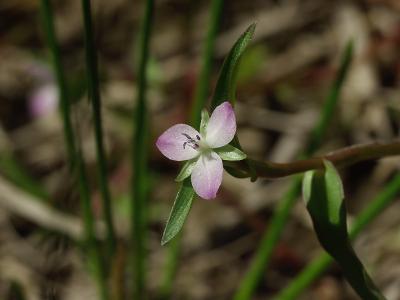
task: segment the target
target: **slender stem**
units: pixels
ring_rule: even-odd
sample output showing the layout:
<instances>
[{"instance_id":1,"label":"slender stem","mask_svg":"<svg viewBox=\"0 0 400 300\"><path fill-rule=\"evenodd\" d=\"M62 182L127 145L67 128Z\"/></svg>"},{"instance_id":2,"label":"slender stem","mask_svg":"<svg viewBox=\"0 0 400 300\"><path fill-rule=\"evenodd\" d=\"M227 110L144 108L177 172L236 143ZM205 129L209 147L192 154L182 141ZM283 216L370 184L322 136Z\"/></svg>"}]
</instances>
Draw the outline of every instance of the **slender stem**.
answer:
<instances>
[{"instance_id":1,"label":"slender stem","mask_svg":"<svg viewBox=\"0 0 400 300\"><path fill-rule=\"evenodd\" d=\"M179 261L180 249L182 237L182 231L169 243L168 247L168 251L166 261L166 265L164 268L164 276L161 287L160 292L160 299L168 299L171 293L174 280L178 265Z\"/></svg>"},{"instance_id":2,"label":"slender stem","mask_svg":"<svg viewBox=\"0 0 400 300\"><path fill-rule=\"evenodd\" d=\"M221 17L222 16L223 0L213 0L211 6L211 12L208 29L207 36L202 56L202 64L194 95L193 102L190 119L192 126L196 128L200 125L200 121L201 111L204 107L207 99L207 95L210 85L210 78L211 74L213 53L217 34Z\"/></svg>"},{"instance_id":3,"label":"slender stem","mask_svg":"<svg viewBox=\"0 0 400 300\"><path fill-rule=\"evenodd\" d=\"M92 24L91 5L90 0L82 0L82 7L84 24L85 36L86 69L87 70L88 90L89 96L91 100L93 112L97 160L97 169L101 195L103 211L107 232L107 250L108 258L111 259L115 249L116 238L113 223L111 202L107 176L107 163L104 149L101 110L101 100L99 88L98 70L97 61L97 56L93 33Z\"/></svg>"},{"instance_id":4,"label":"slender stem","mask_svg":"<svg viewBox=\"0 0 400 300\"><path fill-rule=\"evenodd\" d=\"M350 235L351 239L355 239L364 228L370 223L390 204L394 201L396 196L400 191L400 174L398 174L390 181L383 191L379 193L357 217L350 231ZM273 299L278 300L291 300L298 299L299 295L315 280L326 270L333 260L328 254L324 252L319 255L284 289Z\"/></svg>"},{"instance_id":5,"label":"slender stem","mask_svg":"<svg viewBox=\"0 0 400 300\"><path fill-rule=\"evenodd\" d=\"M64 128L64 132L70 166L78 180L80 199L83 216L85 232L85 238L88 243L89 257L94 267L95 275L98 286L101 299L106 300L108 299L106 282L100 252L96 244L94 225L94 218L91 208L90 191L82 155L74 140L74 133L71 120L71 111L68 92L60 57L60 53L55 34L52 12L49 0L42 0L42 11L47 39L51 53L54 70L56 74L57 82L60 93L60 101L61 103L60 110Z\"/></svg>"},{"instance_id":6,"label":"slender stem","mask_svg":"<svg viewBox=\"0 0 400 300\"><path fill-rule=\"evenodd\" d=\"M256 252L249 269L246 273L234 297L235 300L241 300L250 299L270 261L273 251L278 240L289 217L290 211L296 200L301 189L301 176L296 176L293 180L291 185L288 191L280 201L278 206L275 211L271 221L271 224L262 237L259 247ZM322 112L310 140L309 145L302 157L310 156L319 146L326 131L339 98L340 94L351 60L353 49L353 43L349 42L344 52L342 57L340 69L326 99ZM247 168L247 163L243 165Z\"/></svg>"},{"instance_id":7,"label":"slender stem","mask_svg":"<svg viewBox=\"0 0 400 300\"><path fill-rule=\"evenodd\" d=\"M7 179L13 182L21 188L30 194L35 196L42 201L46 201L49 200L49 196L47 192L41 184L28 174L24 168L19 163L15 156L10 152L6 151L0 154L0 168Z\"/></svg>"},{"instance_id":8,"label":"slender stem","mask_svg":"<svg viewBox=\"0 0 400 300\"><path fill-rule=\"evenodd\" d=\"M154 0L147 0L145 4L145 9L141 27L139 45L139 62L137 74L138 85L137 96L137 104L133 120L135 130L132 142L132 164L132 169L133 173L132 180L133 196L131 208L131 240L133 248L131 261L134 274L133 289L134 299L145 299L146 243L146 228L147 224L146 209L148 178L148 156L148 144L149 130L147 104L147 87L148 83L147 76L147 69L149 58L149 45L153 20Z\"/></svg>"},{"instance_id":9,"label":"slender stem","mask_svg":"<svg viewBox=\"0 0 400 300\"><path fill-rule=\"evenodd\" d=\"M89 255L98 287L100 295L100 299L105 300L109 299L107 283L104 268L99 246L96 239L95 230L94 226L95 222L92 210L90 192L85 167L83 161L82 153L78 151L75 158L76 164L76 169L78 180L81 203L81 207L83 215L86 241Z\"/></svg>"},{"instance_id":10,"label":"slender stem","mask_svg":"<svg viewBox=\"0 0 400 300\"><path fill-rule=\"evenodd\" d=\"M286 223L288 212L296 200L301 188L301 176L296 176L287 192L283 197L275 210L274 216L269 225L268 229L261 242L261 245L252 260L248 270L235 295L234 300L250 299L253 292L259 282L260 274L262 274L268 264L273 251L280 237L282 229Z\"/></svg>"},{"instance_id":11,"label":"slender stem","mask_svg":"<svg viewBox=\"0 0 400 300\"><path fill-rule=\"evenodd\" d=\"M46 36L47 43L50 51L51 60L56 78L59 91L60 107L60 112L63 123L64 136L67 149L68 158L71 166L74 164L74 160L76 149L74 141L73 127L72 126L70 116L71 111L69 97L67 89L67 86L64 74L64 70L62 65L60 52L60 48L57 42L53 17L51 5L49 0L41 0L41 12L43 20L43 24Z\"/></svg>"},{"instance_id":12,"label":"slender stem","mask_svg":"<svg viewBox=\"0 0 400 300\"><path fill-rule=\"evenodd\" d=\"M360 145L356 145L340 149L327 154L323 156L300 160L288 163L260 162L261 161L250 160L253 167L256 172L258 177L273 178L277 178L291 175L315 169L321 169L324 167L323 160L329 160L337 167L345 167L362 161L379 159L383 157L400 155L400 141L399 139L386 143L373 143ZM228 162L227 165L232 166L236 166L240 171L249 172L248 165L242 162L234 163Z\"/></svg>"}]
</instances>

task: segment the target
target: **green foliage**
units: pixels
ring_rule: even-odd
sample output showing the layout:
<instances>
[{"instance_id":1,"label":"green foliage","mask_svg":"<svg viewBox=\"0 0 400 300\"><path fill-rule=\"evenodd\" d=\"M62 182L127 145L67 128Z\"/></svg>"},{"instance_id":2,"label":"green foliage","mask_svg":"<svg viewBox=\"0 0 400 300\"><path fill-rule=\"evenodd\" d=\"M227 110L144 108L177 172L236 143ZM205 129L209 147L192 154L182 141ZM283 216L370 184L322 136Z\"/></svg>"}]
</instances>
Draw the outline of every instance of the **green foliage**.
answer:
<instances>
[{"instance_id":1,"label":"green foliage","mask_svg":"<svg viewBox=\"0 0 400 300\"><path fill-rule=\"evenodd\" d=\"M194 191L192 185L191 187L190 178L185 179L180 187L176 197L169 217L162 237L161 244L164 245L167 243L178 234L182 227L190 210L194 196Z\"/></svg>"},{"instance_id":2,"label":"green foliage","mask_svg":"<svg viewBox=\"0 0 400 300\"><path fill-rule=\"evenodd\" d=\"M214 149L223 160L230 161L239 161L245 159L247 156L244 152L229 144L222 147L215 149Z\"/></svg>"},{"instance_id":3,"label":"green foliage","mask_svg":"<svg viewBox=\"0 0 400 300\"><path fill-rule=\"evenodd\" d=\"M180 182L187 178L191 175L193 169L197 161L197 159L193 159L186 162L181 169L175 180L176 182Z\"/></svg>"},{"instance_id":4,"label":"green foliage","mask_svg":"<svg viewBox=\"0 0 400 300\"><path fill-rule=\"evenodd\" d=\"M32 177L26 171L20 164L13 154L5 151L0 154L0 171L4 174L6 178L13 182L24 190L42 200L47 201L49 197L48 193L45 190L42 185L38 182Z\"/></svg>"},{"instance_id":5,"label":"green foliage","mask_svg":"<svg viewBox=\"0 0 400 300\"><path fill-rule=\"evenodd\" d=\"M104 149L103 132L103 125L101 111L101 105L100 86L97 61L97 53L93 35L91 7L90 0L83 0L82 3L83 18L84 22L85 42L86 64L88 94L92 105L92 110L95 138L96 152L97 174L99 186L100 188L103 213L107 231L107 256L109 262L115 250L116 238L113 223L111 199L108 183L107 165L106 154Z\"/></svg>"},{"instance_id":6,"label":"green foliage","mask_svg":"<svg viewBox=\"0 0 400 300\"><path fill-rule=\"evenodd\" d=\"M132 139L132 192L131 219L130 238L133 249L131 251L131 268L133 272L133 299L145 299L147 262L146 257L147 249L146 245L147 231L147 195L149 183L148 152L148 141L150 134L149 125L147 93L148 93L148 71L150 52L150 39L152 30L154 11L154 0L146 0L144 4L144 10L141 22L138 43L138 63L136 72L137 78L137 83L136 108L132 117L134 131Z\"/></svg>"},{"instance_id":7,"label":"green foliage","mask_svg":"<svg viewBox=\"0 0 400 300\"><path fill-rule=\"evenodd\" d=\"M235 101L236 86L236 82L237 72L240 60L243 54L251 40L253 36L256 26L255 22L246 29L246 30L236 42L231 49L227 57L226 57L221 70L219 76L211 104L211 109L214 110L217 106L225 101L230 101L233 105Z\"/></svg>"},{"instance_id":8,"label":"green foliage","mask_svg":"<svg viewBox=\"0 0 400 300\"><path fill-rule=\"evenodd\" d=\"M362 299L385 299L378 289L377 289L368 275L361 262L356 255L351 245L347 231L346 212L342 183L340 177L332 163L328 161L324 161L325 171L312 171L306 172L303 182L303 197L312 220L316 234L321 244L324 248L338 263L342 268L345 275L349 282Z\"/></svg>"},{"instance_id":9,"label":"green foliage","mask_svg":"<svg viewBox=\"0 0 400 300\"><path fill-rule=\"evenodd\" d=\"M352 240L357 237L359 233L385 209L395 200L400 190L400 174L397 174L386 186L368 205L355 220L350 231L350 237ZM315 280L326 270L332 261L332 259L327 253L322 253L310 263L293 281L274 298L276 300L293 300L298 299L299 295Z\"/></svg>"},{"instance_id":10,"label":"green foliage","mask_svg":"<svg viewBox=\"0 0 400 300\"><path fill-rule=\"evenodd\" d=\"M211 12L207 34L207 37L204 46L202 57L202 63L194 94L193 101L190 118L190 123L193 127L198 128L200 121L200 112L205 106L210 86L212 68L213 50L214 52L215 43L220 21L222 16L224 0L213 0L211 4Z\"/></svg>"}]
</instances>

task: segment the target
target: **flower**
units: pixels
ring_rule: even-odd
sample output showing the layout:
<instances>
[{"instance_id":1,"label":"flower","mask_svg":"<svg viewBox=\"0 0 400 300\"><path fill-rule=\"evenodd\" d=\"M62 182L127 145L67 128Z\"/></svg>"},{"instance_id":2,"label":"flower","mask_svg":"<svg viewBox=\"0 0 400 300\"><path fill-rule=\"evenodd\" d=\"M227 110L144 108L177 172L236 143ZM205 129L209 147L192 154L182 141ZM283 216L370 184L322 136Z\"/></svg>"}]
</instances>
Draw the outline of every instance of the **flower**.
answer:
<instances>
[{"instance_id":1,"label":"flower","mask_svg":"<svg viewBox=\"0 0 400 300\"><path fill-rule=\"evenodd\" d=\"M162 154L171 160L180 161L188 161L183 167L176 180L181 181L190 176L193 188L198 195L204 199L214 199L222 181L223 169L223 165L222 160L228 160L232 161L245 159L246 155L243 152L229 144L235 136L236 130L236 119L232 106L229 102L225 102L216 107L210 118L207 112L203 109L200 129L200 133L191 126L184 124L176 124L165 131L157 140L156 145Z\"/></svg>"}]
</instances>

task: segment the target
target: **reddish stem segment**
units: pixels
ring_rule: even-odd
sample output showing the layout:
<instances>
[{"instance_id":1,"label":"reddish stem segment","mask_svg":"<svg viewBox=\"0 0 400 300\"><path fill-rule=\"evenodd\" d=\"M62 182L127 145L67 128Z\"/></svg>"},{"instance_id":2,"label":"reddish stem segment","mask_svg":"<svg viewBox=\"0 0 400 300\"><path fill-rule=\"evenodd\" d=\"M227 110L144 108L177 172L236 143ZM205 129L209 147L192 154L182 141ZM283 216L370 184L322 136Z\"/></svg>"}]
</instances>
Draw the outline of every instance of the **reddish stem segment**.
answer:
<instances>
[{"instance_id":1,"label":"reddish stem segment","mask_svg":"<svg viewBox=\"0 0 400 300\"><path fill-rule=\"evenodd\" d=\"M248 160L254 169L258 177L269 178L277 178L292 175L314 169L320 169L324 167L323 160L329 160L337 167L343 167L363 161L380 159L389 156L400 155L400 139L395 140L390 142L384 143L377 142L368 144L356 145L336 150L325 155L307 159L286 163L263 162L249 159ZM248 165L242 161L240 162L224 162L226 166L232 167L241 171L248 173L250 178L250 171Z\"/></svg>"}]
</instances>

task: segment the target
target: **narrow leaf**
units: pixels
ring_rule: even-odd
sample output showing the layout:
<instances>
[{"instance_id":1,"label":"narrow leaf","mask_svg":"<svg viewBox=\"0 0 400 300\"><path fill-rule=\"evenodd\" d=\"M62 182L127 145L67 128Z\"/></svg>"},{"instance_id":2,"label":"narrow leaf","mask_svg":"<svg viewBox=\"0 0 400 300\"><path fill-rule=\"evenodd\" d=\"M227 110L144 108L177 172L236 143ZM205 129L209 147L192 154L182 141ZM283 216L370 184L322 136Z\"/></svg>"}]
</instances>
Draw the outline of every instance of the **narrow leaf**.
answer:
<instances>
[{"instance_id":1,"label":"narrow leaf","mask_svg":"<svg viewBox=\"0 0 400 300\"><path fill-rule=\"evenodd\" d=\"M231 161L239 161L244 159L248 156L245 153L233 146L228 144L228 145L215 149L214 149L217 153L222 159L222 160Z\"/></svg>"},{"instance_id":2,"label":"narrow leaf","mask_svg":"<svg viewBox=\"0 0 400 300\"><path fill-rule=\"evenodd\" d=\"M303 182L303 197L312 220L315 231L320 242L324 248L337 262L341 267L347 279L353 288L362 299L385 299L384 297L376 287L367 273L361 262L355 253L351 245L347 231L346 210L342 183L340 177L332 163L328 161L324 161L325 171L310 171L306 173Z\"/></svg>"},{"instance_id":3,"label":"narrow leaf","mask_svg":"<svg viewBox=\"0 0 400 300\"><path fill-rule=\"evenodd\" d=\"M197 159L193 159L186 162L183 166L181 170L177 176L175 180L176 182L180 182L190 176L197 161Z\"/></svg>"},{"instance_id":4,"label":"narrow leaf","mask_svg":"<svg viewBox=\"0 0 400 300\"><path fill-rule=\"evenodd\" d=\"M161 245L165 245L167 243L178 234L181 229L190 210L194 195L194 191L191 185L189 177L185 180L184 180L178 192L169 217L161 241Z\"/></svg>"},{"instance_id":5,"label":"narrow leaf","mask_svg":"<svg viewBox=\"0 0 400 300\"><path fill-rule=\"evenodd\" d=\"M211 106L212 110L221 103L225 101L229 101L233 104L235 100L236 84L236 80L237 71L240 59L252 38L255 30L256 24L254 23L247 28L247 29L240 37L231 49L223 64L217 83L214 94L212 100Z\"/></svg>"},{"instance_id":6,"label":"narrow leaf","mask_svg":"<svg viewBox=\"0 0 400 300\"><path fill-rule=\"evenodd\" d=\"M236 97L235 98L236 90L236 80L239 63L241 58L252 38L256 27L256 23L252 23L246 30L239 38L233 46L230 51L228 55L225 59L221 70L219 76L211 103L211 109L214 110L217 106L225 101L229 101L234 104ZM251 164L249 161L246 161L249 167L250 172L252 181L255 181L257 177ZM235 135L235 139L230 143L237 148L242 149L237 135Z\"/></svg>"}]
</instances>

